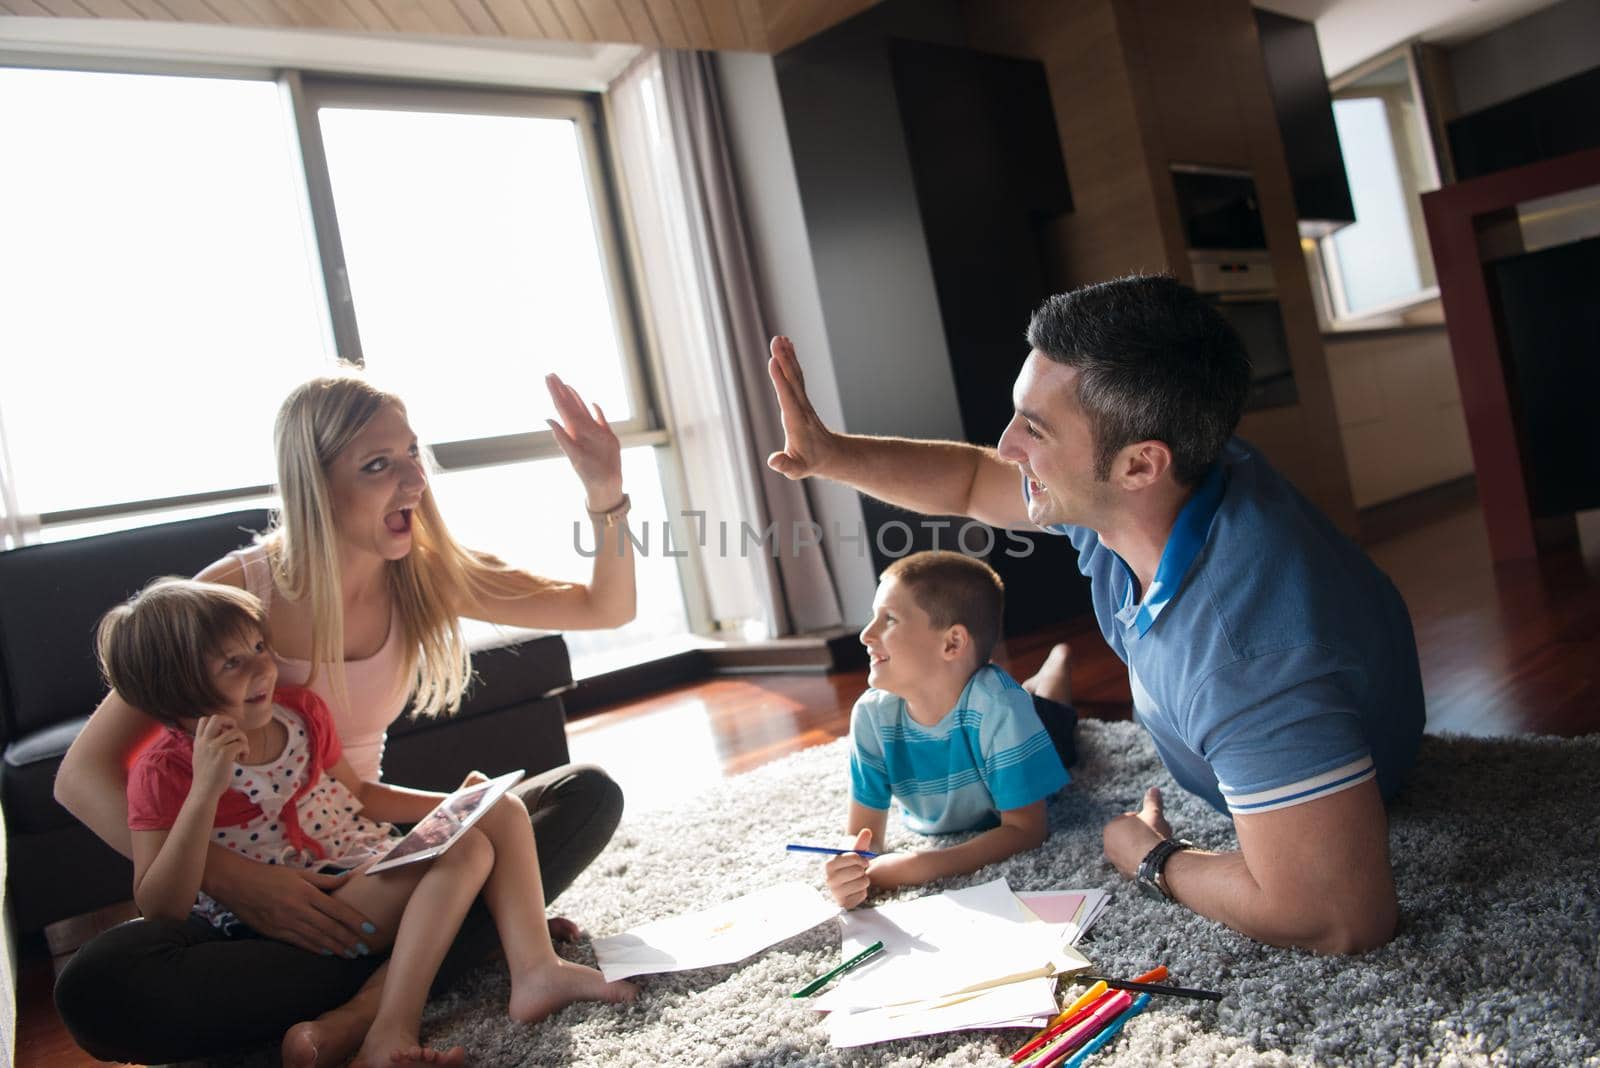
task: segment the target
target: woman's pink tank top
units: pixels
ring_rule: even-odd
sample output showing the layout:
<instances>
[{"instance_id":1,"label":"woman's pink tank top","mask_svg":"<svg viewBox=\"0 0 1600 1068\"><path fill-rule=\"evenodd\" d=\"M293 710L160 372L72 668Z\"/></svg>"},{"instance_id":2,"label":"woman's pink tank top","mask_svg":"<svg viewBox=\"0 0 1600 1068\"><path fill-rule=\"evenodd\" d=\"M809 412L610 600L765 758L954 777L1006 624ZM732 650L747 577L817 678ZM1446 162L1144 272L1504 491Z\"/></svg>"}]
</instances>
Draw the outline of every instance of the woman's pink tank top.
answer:
<instances>
[{"instance_id":1,"label":"woman's pink tank top","mask_svg":"<svg viewBox=\"0 0 1600 1068\"><path fill-rule=\"evenodd\" d=\"M379 780L387 726L403 712L409 695L403 673L404 654L401 623L397 616L391 618L388 636L382 648L370 658L344 661L348 707L335 699L329 671L324 669L310 689L322 697L330 709L346 756L354 772L365 781ZM243 566L245 588L270 609L276 591L265 546L255 545L232 553ZM281 684L304 685L312 670L310 661L276 656Z\"/></svg>"}]
</instances>

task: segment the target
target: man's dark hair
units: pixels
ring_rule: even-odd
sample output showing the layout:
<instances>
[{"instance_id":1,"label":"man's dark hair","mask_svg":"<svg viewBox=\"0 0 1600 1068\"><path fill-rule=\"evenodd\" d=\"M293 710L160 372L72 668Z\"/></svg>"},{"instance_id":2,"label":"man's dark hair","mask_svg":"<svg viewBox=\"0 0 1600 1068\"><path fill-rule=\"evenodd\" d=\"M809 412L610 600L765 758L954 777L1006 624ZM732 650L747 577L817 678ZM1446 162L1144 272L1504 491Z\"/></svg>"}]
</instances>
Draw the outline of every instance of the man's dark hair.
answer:
<instances>
[{"instance_id":1,"label":"man's dark hair","mask_svg":"<svg viewBox=\"0 0 1600 1068\"><path fill-rule=\"evenodd\" d=\"M1131 276L1052 296L1034 313L1026 333L1030 346L1048 358L1078 370L1078 401L1090 421L1096 444L1096 477L1105 481L1118 450L1142 440L1161 440L1173 451L1175 479L1185 485L1194 486L1215 461L1239 421L1250 383L1250 361L1236 332L1207 300L1169 276Z\"/></svg>"}]
</instances>

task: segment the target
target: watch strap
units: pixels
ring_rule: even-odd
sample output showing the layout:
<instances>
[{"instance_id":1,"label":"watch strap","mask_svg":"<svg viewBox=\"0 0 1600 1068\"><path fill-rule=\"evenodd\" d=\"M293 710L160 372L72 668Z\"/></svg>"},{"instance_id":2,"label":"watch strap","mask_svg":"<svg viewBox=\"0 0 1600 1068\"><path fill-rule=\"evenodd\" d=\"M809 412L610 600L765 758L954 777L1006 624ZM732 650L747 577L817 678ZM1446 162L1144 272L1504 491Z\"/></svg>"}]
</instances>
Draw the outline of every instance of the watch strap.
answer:
<instances>
[{"instance_id":1,"label":"watch strap","mask_svg":"<svg viewBox=\"0 0 1600 1068\"><path fill-rule=\"evenodd\" d=\"M1135 879L1141 889L1154 896L1158 895L1170 901L1173 896L1163 876L1165 866L1172 855L1182 851L1197 848L1194 843L1184 839L1168 838L1159 842L1145 855L1136 872Z\"/></svg>"}]
</instances>

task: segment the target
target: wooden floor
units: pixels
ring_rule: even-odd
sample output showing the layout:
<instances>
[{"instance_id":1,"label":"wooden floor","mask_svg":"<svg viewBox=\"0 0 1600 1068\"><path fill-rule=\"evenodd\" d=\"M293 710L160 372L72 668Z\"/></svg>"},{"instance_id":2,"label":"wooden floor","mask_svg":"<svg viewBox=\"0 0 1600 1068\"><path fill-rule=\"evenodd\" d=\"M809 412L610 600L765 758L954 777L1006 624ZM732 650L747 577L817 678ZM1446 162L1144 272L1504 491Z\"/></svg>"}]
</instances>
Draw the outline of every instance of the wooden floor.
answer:
<instances>
[{"instance_id":1,"label":"wooden floor","mask_svg":"<svg viewBox=\"0 0 1600 1068\"><path fill-rule=\"evenodd\" d=\"M1427 695L1429 731L1478 734L1541 733L1572 736L1600 730L1600 537L1581 549L1529 564L1492 567L1481 515L1468 503L1368 548L1399 586L1413 614ZM568 725L573 759L602 764L622 784L630 812L666 806L716 777L738 774L784 755L838 738L847 731L850 706L864 686L864 671L828 675L758 675L718 678L598 710ZM1090 620L1007 641L995 658L1020 679L1033 674L1054 642L1066 641L1074 648L1074 700L1083 715L1107 719L1129 718L1130 700L1125 670L1100 639ZM50 1068L97 1064L74 1047L50 1007L51 962L41 946L22 946L17 1064Z\"/></svg>"}]
</instances>

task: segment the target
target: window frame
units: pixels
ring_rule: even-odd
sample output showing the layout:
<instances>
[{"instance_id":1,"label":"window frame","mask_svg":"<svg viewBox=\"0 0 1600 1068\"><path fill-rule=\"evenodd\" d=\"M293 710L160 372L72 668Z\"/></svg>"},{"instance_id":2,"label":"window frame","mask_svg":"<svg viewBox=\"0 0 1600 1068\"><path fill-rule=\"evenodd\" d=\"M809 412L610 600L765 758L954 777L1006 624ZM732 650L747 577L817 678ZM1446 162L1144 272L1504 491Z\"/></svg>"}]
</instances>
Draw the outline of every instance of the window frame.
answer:
<instances>
[{"instance_id":1,"label":"window frame","mask_svg":"<svg viewBox=\"0 0 1600 1068\"><path fill-rule=\"evenodd\" d=\"M426 110L456 107L470 112L570 119L575 122L598 246L633 415L613 425L623 448L643 445L667 448L677 463L670 432L661 419L636 287L620 225L616 182L606 150L605 119L600 93L415 80L346 77L333 72L240 65L0 52L0 66L95 73L209 78L276 83L284 99L285 115L304 184L303 203L316 244L316 262L325 298L323 310L339 359L364 365L316 112L318 105ZM191 494L114 502L43 513L29 519L40 529L125 517L159 523L167 512L272 496L274 485L228 486ZM561 456L552 431L543 429L508 435L427 443L441 473ZM685 596L691 603L698 599L685 573ZM664 490L674 499L677 478L665 479Z\"/></svg>"},{"instance_id":2,"label":"window frame","mask_svg":"<svg viewBox=\"0 0 1600 1068\"><path fill-rule=\"evenodd\" d=\"M1336 102L1339 91L1400 59L1405 64L1407 83L1418 110L1417 125L1428 187L1415 190L1418 194L1440 188L1441 181L1438 148L1433 134L1430 105L1421 80L1415 42L1405 42L1371 57L1328 81L1330 96ZM1334 232L1315 239L1315 255L1309 258L1315 263L1322 293L1326 300L1326 318L1332 327L1344 328L1389 316L1438 300L1440 291L1436 282L1404 297L1357 312L1350 312L1344 289ZM1431 258L1431 248L1423 250Z\"/></svg>"}]
</instances>

